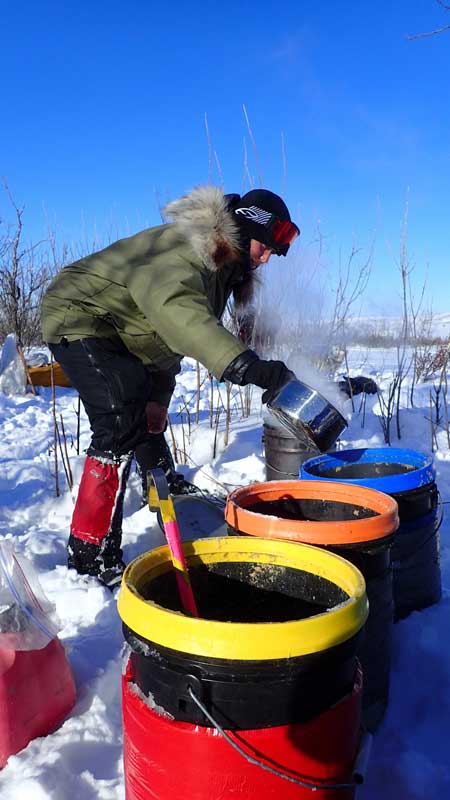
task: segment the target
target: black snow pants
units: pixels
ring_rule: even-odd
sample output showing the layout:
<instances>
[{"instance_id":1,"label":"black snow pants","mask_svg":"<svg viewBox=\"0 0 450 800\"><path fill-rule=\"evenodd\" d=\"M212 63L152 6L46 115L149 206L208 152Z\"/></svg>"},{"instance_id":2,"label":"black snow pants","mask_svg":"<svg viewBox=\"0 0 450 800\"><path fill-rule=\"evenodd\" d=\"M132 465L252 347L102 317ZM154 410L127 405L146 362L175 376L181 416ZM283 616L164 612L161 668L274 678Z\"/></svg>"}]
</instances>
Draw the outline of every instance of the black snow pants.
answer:
<instances>
[{"instance_id":1,"label":"black snow pants","mask_svg":"<svg viewBox=\"0 0 450 800\"><path fill-rule=\"evenodd\" d=\"M152 373L140 360L126 349L117 336L113 339L99 338L84 338L71 342L64 340L57 344L49 344L49 348L79 394L89 418L92 434L71 525L71 536L100 547L107 547L119 557L122 531L123 501L132 458L134 453L144 482L147 470L159 466L174 465L163 433L151 434L147 432L145 409L152 386Z\"/></svg>"}]
</instances>

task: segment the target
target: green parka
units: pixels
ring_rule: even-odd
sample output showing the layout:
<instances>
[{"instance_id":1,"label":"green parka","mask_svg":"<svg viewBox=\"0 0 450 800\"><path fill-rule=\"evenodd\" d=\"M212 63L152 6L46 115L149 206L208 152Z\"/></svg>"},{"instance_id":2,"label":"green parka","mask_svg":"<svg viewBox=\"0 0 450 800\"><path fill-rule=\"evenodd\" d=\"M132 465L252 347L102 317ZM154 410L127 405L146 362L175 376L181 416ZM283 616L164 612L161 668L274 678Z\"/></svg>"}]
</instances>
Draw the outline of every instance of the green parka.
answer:
<instances>
[{"instance_id":1,"label":"green parka","mask_svg":"<svg viewBox=\"0 0 450 800\"><path fill-rule=\"evenodd\" d=\"M157 372L173 377L179 370L182 356L190 356L198 360L220 380L231 361L247 349L245 345L221 325L220 321L230 294L248 280L249 273L243 263L238 230L221 189L208 186L198 188L167 206L164 212L171 223L148 229L111 245L62 269L49 286L42 304L42 335L45 342L58 343L64 337L69 341L85 337L120 337L128 350ZM162 391L155 399L166 404L170 401L170 392Z\"/></svg>"}]
</instances>

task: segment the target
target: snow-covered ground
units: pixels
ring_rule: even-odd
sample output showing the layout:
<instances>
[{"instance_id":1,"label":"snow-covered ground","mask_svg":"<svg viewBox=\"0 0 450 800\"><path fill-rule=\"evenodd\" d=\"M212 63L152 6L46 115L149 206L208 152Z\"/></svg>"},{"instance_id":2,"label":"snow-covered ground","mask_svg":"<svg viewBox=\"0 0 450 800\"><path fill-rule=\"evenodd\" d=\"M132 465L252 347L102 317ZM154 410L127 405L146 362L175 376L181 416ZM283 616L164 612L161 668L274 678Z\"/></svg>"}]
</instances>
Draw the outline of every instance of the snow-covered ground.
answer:
<instances>
[{"instance_id":1,"label":"snow-covered ground","mask_svg":"<svg viewBox=\"0 0 450 800\"><path fill-rule=\"evenodd\" d=\"M17 552L27 556L39 572L41 584L48 598L55 604L62 626L60 637L66 647L79 692L76 706L65 723L52 735L33 741L0 771L0 796L2 800L124 800L121 712L121 674L125 656L121 626L116 607L116 598L93 579L82 578L67 570L65 549L74 497L82 469L84 448L89 444L89 427L83 414L81 421L81 455L69 444L76 438L76 396L73 390L57 388L57 415L63 414L75 484L72 494L67 490L62 469L59 473L63 494L56 498L51 447L54 438L49 389L39 389L39 395L0 395L0 540L12 539ZM441 528L443 597L438 605L413 615L395 625L390 702L386 718L376 734L365 785L358 790L358 800L426 800L433 797L450 798L450 639L448 632L450 601L450 549L448 543L448 519ZM259 410L243 421L240 417L238 396L234 398L230 442L223 447L224 419L219 420L218 434L210 428L207 383L202 392L199 426L194 424L195 408L191 408L191 432L184 413L184 438L190 462L182 468L188 478L209 489L218 488L214 480L227 488L264 478ZM154 515L140 505L139 477L132 473L125 502L124 553L127 561L164 540ZM340 447L382 446L383 438L378 416L378 398L367 398L364 417L358 397L353 415L348 401L344 407L350 422ZM416 407L402 409L402 440L392 444L430 451L429 385L416 389ZM351 373L367 373L385 385L394 366L395 351L353 349L350 354ZM194 400L197 378L193 363L186 359L171 408L174 434L181 449L183 434L178 413L181 404ZM444 430L437 432L439 448L435 455L439 487L445 503L450 503L450 457Z\"/></svg>"}]
</instances>

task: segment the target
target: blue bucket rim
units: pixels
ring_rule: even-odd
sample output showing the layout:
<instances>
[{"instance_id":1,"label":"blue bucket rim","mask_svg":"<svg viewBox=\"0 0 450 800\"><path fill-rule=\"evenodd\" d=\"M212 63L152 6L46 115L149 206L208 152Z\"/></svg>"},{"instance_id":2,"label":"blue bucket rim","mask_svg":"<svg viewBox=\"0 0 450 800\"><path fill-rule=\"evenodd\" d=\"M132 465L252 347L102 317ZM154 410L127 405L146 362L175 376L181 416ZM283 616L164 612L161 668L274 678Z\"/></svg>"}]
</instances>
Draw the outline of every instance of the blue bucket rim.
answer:
<instances>
[{"instance_id":1,"label":"blue bucket rim","mask_svg":"<svg viewBox=\"0 0 450 800\"><path fill-rule=\"evenodd\" d=\"M323 454L309 459L302 464L299 475L301 479L309 479L331 481L337 480L354 485L360 485L390 494L394 494L413 490L434 482L436 477L436 473L433 456L409 449L385 447L376 447L374 448L356 448L337 451L332 454ZM312 468L332 468L343 463L349 464L357 461L361 463L374 463L378 461L382 463L400 463L415 467L412 471L395 475L367 478L355 478L345 479L341 477L325 477L308 471Z\"/></svg>"}]
</instances>

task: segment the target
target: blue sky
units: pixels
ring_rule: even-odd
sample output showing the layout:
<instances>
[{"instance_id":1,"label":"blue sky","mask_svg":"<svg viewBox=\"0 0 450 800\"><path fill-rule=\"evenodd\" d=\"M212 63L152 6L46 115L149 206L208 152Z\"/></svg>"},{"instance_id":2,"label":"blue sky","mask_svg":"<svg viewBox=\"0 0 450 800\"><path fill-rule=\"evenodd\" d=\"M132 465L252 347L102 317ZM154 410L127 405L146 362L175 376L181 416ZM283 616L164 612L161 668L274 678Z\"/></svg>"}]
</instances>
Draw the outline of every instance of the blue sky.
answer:
<instances>
[{"instance_id":1,"label":"blue sky","mask_svg":"<svg viewBox=\"0 0 450 800\"><path fill-rule=\"evenodd\" d=\"M18 204L25 204L25 232L31 238L41 238L48 220L62 239L81 241L95 229L98 235L127 234L159 221L157 200L176 196L210 177L229 191L246 190L244 141L252 180L283 194L303 232L299 252L313 239L319 219L332 283L339 251L345 256L354 242L365 247L376 231L375 255L370 298L370 313L394 312L398 299L398 278L393 257L398 253L407 196L409 205L408 247L419 286L428 263L428 292L436 311L450 311L449 231L450 155L450 33L409 42L405 35L450 24L450 15L433 0L380 0L375 4L353 0L296 0L225 3L128 1L58 2L44 0L14 4L10 1L2 3L0 66L2 77L0 140L0 174L6 178ZM210 174L205 116L218 162ZM256 160L243 110L245 104L257 148Z\"/></svg>"}]
</instances>

